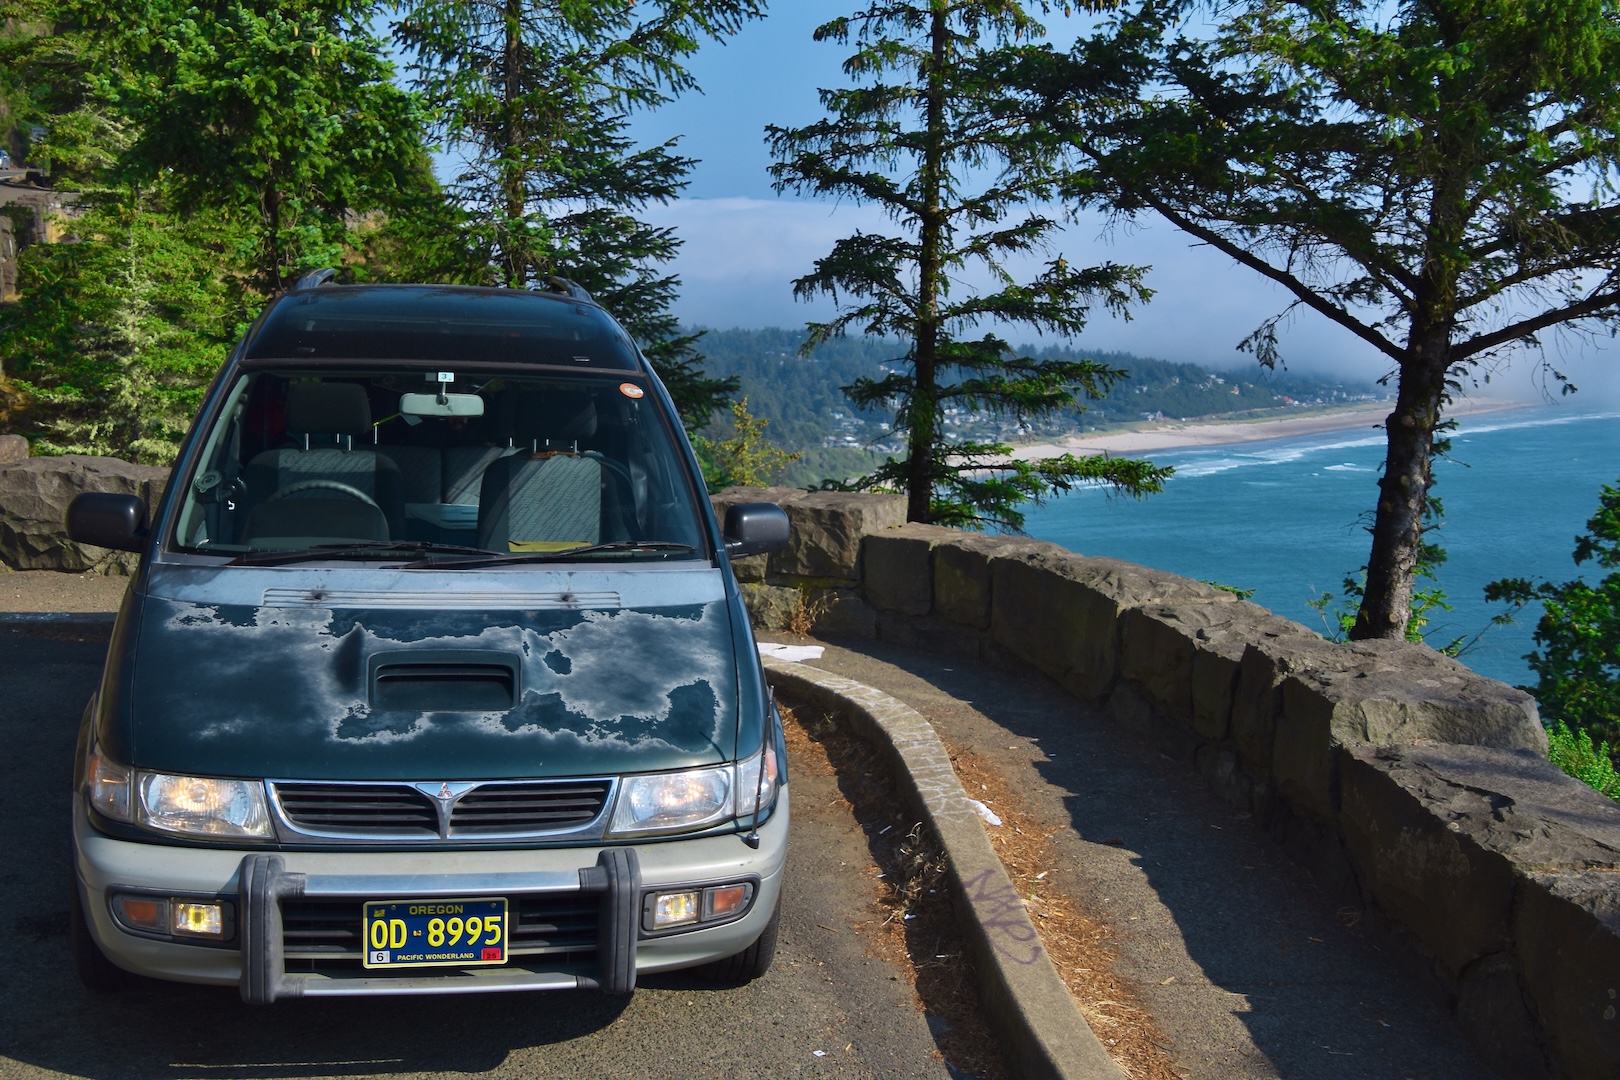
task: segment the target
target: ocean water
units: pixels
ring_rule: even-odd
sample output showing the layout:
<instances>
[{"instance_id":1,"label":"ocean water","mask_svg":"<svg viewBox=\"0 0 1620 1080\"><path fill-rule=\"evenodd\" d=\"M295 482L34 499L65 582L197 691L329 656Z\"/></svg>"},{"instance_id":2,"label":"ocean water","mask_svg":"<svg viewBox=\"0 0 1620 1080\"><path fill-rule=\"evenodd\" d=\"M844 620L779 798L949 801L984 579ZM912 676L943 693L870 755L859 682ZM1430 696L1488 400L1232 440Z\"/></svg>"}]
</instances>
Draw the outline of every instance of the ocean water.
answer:
<instances>
[{"instance_id":1,"label":"ocean water","mask_svg":"<svg viewBox=\"0 0 1620 1080\"><path fill-rule=\"evenodd\" d=\"M1094 490L1075 491L1028 510L1027 533L1086 554L1115 557L1194 578L1256 591L1252 601L1319 631L1324 625L1306 601L1330 591L1338 599L1345 577L1365 565L1371 540L1362 517L1374 507L1384 444L1382 429L1367 428L1288 439L1142 455L1177 469L1163 493L1139 501ZM1527 607L1510 627L1490 626L1505 605L1484 602L1482 586L1503 576L1556 581L1595 580L1605 572L1590 562L1577 568L1571 557L1575 537L1596 510L1600 486L1620 482L1620 411L1576 411L1550 404L1464 419L1453 437L1450 458L1436 462L1434 492L1445 506L1444 525L1434 537L1449 554L1437 577L1453 610L1435 612L1428 630L1432 644L1486 631L1460 658L1474 670L1517 686L1533 681L1525 659L1541 606Z\"/></svg>"}]
</instances>

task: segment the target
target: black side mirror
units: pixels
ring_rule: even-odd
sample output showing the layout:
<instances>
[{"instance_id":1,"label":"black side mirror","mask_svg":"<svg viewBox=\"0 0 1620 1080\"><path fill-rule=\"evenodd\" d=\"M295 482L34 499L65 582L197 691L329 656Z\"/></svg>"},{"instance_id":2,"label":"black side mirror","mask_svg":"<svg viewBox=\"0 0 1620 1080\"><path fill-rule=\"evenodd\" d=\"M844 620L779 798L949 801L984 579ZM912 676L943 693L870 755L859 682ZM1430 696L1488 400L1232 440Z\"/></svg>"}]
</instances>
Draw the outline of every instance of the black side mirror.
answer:
<instances>
[{"instance_id":1,"label":"black side mirror","mask_svg":"<svg viewBox=\"0 0 1620 1080\"><path fill-rule=\"evenodd\" d=\"M772 503L743 503L728 507L723 528L727 555L734 558L777 550L787 544L791 531L788 516L782 508Z\"/></svg>"},{"instance_id":2,"label":"black side mirror","mask_svg":"<svg viewBox=\"0 0 1620 1080\"><path fill-rule=\"evenodd\" d=\"M144 547L147 536L147 506L138 496L95 492L77 494L70 504L66 514L65 525L70 538L79 543L125 551L140 552Z\"/></svg>"}]
</instances>

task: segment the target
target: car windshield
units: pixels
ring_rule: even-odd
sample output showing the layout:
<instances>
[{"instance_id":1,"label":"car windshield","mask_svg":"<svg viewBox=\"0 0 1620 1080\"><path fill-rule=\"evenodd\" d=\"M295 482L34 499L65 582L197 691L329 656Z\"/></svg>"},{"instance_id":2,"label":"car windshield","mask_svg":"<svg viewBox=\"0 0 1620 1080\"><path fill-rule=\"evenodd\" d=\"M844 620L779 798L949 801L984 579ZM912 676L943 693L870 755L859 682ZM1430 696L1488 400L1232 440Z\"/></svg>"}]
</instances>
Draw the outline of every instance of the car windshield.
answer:
<instances>
[{"instance_id":1,"label":"car windshield","mask_svg":"<svg viewBox=\"0 0 1620 1080\"><path fill-rule=\"evenodd\" d=\"M233 385L202 438L200 456L184 494L171 544L180 550L235 555L244 562L282 563L307 558L375 559L413 566L528 564L545 560L516 557L491 560L479 556L547 556L635 560L690 558L704 550L693 482L647 383L626 372L575 378L413 367L303 370L292 367L252 369Z\"/></svg>"}]
</instances>

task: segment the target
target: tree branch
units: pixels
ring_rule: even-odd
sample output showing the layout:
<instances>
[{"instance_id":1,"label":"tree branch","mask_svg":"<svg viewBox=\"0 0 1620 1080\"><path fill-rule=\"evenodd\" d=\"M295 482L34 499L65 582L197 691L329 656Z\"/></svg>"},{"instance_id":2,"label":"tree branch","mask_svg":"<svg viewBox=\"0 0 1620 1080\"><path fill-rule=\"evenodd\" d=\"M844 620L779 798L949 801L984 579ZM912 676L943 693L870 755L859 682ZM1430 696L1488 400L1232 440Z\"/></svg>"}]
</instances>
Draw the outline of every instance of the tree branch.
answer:
<instances>
[{"instance_id":1,"label":"tree branch","mask_svg":"<svg viewBox=\"0 0 1620 1080\"><path fill-rule=\"evenodd\" d=\"M1349 330L1398 363L1404 357L1404 350L1375 329L1358 320L1344 309L1330 302L1289 273L1274 267L1270 263L1242 247L1233 243L1217 232L1193 221L1150 193L1142 199L1178 227L1204 241L1240 263L1283 285L1302 303Z\"/></svg>"}]
</instances>

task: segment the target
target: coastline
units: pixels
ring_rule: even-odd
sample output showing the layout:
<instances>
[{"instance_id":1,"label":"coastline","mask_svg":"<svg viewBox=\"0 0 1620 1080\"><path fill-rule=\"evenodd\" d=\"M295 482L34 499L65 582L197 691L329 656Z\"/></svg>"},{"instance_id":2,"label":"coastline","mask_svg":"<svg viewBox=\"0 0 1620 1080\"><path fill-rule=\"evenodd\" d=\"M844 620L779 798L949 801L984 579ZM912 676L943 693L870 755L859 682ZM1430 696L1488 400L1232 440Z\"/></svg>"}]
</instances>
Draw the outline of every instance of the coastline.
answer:
<instances>
[{"instance_id":1,"label":"coastline","mask_svg":"<svg viewBox=\"0 0 1620 1080\"><path fill-rule=\"evenodd\" d=\"M1104 434L1070 436L1057 443L1032 443L1016 445L1011 456L1018 460L1031 460L1071 453L1080 456L1194 449L1368 428L1380 429L1394 402L1387 401L1278 419L1168 423L1145 429ZM1532 407L1534 403L1475 399L1456 402L1446 411L1447 418L1465 418Z\"/></svg>"}]
</instances>

